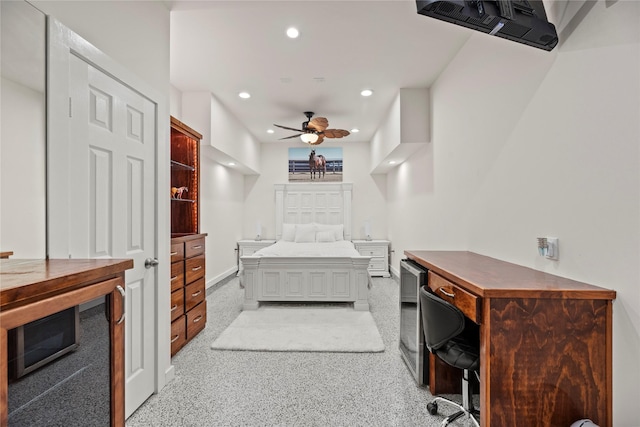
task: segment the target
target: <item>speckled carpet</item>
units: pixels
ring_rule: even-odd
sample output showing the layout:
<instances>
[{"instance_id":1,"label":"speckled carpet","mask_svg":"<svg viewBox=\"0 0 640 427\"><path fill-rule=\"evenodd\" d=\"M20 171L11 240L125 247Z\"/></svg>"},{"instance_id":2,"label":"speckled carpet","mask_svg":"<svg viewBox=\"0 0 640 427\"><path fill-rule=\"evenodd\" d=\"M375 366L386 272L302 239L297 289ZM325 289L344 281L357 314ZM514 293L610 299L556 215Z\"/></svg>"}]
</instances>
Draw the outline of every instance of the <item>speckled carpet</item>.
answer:
<instances>
[{"instance_id":1,"label":"speckled carpet","mask_svg":"<svg viewBox=\"0 0 640 427\"><path fill-rule=\"evenodd\" d=\"M234 350L273 351L349 352L384 352L384 344L370 311L354 311L352 307L344 306L306 306L301 305L287 306L267 306L254 310L241 312L228 328L211 345L211 349Z\"/></svg>"}]
</instances>

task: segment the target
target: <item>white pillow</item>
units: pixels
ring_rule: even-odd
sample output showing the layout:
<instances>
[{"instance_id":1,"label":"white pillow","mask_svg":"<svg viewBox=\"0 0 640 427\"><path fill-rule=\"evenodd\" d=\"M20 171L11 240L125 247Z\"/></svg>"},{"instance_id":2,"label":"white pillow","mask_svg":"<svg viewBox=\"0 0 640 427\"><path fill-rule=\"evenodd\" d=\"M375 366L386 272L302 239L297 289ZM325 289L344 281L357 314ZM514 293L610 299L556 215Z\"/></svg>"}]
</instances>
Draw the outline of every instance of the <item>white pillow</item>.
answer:
<instances>
[{"instance_id":1,"label":"white pillow","mask_svg":"<svg viewBox=\"0 0 640 427\"><path fill-rule=\"evenodd\" d=\"M344 240L344 234L343 230L344 228L343 224L336 225L320 224L316 224L317 230L320 231L331 231L333 232L335 237L335 241L340 241Z\"/></svg>"},{"instance_id":2,"label":"white pillow","mask_svg":"<svg viewBox=\"0 0 640 427\"><path fill-rule=\"evenodd\" d=\"M296 224L284 223L283 224L281 240L289 242L294 242L295 238L296 228Z\"/></svg>"},{"instance_id":3,"label":"white pillow","mask_svg":"<svg viewBox=\"0 0 640 427\"><path fill-rule=\"evenodd\" d=\"M316 242L322 243L329 242L334 242L336 241L335 236L335 232L332 230L328 230L326 231L320 231L316 232Z\"/></svg>"},{"instance_id":4,"label":"white pillow","mask_svg":"<svg viewBox=\"0 0 640 427\"><path fill-rule=\"evenodd\" d=\"M295 230L295 237L294 241L297 243L302 243L315 242L316 227L312 224L297 224Z\"/></svg>"}]
</instances>

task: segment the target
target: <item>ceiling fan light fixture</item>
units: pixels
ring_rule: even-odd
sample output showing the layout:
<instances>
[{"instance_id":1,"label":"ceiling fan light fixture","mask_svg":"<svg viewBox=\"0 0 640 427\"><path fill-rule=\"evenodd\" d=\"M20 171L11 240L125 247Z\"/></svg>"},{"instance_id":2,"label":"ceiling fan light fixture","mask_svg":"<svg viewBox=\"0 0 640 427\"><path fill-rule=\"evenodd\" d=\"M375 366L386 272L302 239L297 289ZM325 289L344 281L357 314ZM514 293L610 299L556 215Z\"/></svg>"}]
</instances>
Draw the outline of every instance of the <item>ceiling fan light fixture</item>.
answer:
<instances>
[{"instance_id":1,"label":"ceiling fan light fixture","mask_svg":"<svg viewBox=\"0 0 640 427\"><path fill-rule=\"evenodd\" d=\"M316 143L318 139L318 135L314 133L305 133L301 135L300 134L300 138L304 143L311 144Z\"/></svg>"}]
</instances>

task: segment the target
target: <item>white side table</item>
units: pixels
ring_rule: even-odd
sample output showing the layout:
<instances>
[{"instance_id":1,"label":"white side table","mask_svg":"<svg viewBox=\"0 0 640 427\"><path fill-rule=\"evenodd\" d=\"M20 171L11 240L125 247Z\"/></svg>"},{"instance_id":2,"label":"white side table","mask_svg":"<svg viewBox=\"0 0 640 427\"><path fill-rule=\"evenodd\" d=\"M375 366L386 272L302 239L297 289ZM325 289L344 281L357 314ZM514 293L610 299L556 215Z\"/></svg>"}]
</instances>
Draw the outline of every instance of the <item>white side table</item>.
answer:
<instances>
[{"instance_id":1,"label":"white side table","mask_svg":"<svg viewBox=\"0 0 640 427\"><path fill-rule=\"evenodd\" d=\"M259 250L263 248L274 244L276 240L255 240L245 239L237 242L238 260L238 268L240 272L242 265L241 256L247 256L252 255Z\"/></svg>"},{"instance_id":2,"label":"white side table","mask_svg":"<svg viewBox=\"0 0 640 427\"><path fill-rule=\"evenodd\" d=\"M389 249L390 241L386 240L353 240L353 243L356 249L361 255L372 257L368 269L371 276L386 277L390 277L388 261L389 257Z\"/></svg>"}]
</instances>

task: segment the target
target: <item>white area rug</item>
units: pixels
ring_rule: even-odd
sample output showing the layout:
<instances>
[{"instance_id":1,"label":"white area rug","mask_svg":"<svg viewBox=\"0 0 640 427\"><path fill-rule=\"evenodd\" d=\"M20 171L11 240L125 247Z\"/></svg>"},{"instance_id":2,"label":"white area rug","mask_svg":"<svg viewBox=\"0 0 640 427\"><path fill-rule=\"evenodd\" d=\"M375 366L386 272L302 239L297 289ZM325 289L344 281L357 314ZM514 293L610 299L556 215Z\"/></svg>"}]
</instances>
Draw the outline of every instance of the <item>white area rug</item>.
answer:
<instances>
[{"instance_id":1,"label":"white area rug","mask_svg":"<svg viewBox=\"0 0 640 427\"><path fill-rule=\"evenodd\" d=\"M263 306L256 310L243 311L219 337L211 345L211 349L265 351L343 352L384 352L384 344L370 311L355 311L349 307L277 307Z\"/></svg>"}]
</instances>

